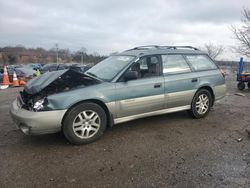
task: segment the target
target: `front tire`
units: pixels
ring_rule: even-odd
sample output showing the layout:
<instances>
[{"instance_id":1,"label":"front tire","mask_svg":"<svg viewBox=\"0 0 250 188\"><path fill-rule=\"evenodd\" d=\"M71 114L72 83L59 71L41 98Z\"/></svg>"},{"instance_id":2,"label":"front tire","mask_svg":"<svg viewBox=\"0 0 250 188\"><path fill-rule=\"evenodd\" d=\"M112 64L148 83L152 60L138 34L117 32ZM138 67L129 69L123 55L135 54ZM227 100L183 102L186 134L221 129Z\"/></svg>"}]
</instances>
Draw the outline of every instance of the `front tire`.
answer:
<instances>
[{"instance_id":1,"label":"front tire","mask_svg":"<svg viewBox=\"0 0 250 188\"><path fill-rule=\"evenodd\" d=\"M63 122L63 132L68 141L73 144L87 144L95 141L100 138L103 134L106 128L107 124L107 119L105 111L100 106L95 103L90 102L86 102L78 105L72 108L67 114Z\"/></svg>"},{"instance_id":2,"label":"front tire","mask_svg":"<svg viewBox=\"0 0 250 188\"><path fill-rule=\"evenodd\" d=\"M189 110L189 114L194 118L197 119L205 117L209 112L211 108L212 104L213 103L211 94L208 90L204 89L198 90L194 97L192 101L191 108L191 110Z\"/></svg>"}]
</instances>

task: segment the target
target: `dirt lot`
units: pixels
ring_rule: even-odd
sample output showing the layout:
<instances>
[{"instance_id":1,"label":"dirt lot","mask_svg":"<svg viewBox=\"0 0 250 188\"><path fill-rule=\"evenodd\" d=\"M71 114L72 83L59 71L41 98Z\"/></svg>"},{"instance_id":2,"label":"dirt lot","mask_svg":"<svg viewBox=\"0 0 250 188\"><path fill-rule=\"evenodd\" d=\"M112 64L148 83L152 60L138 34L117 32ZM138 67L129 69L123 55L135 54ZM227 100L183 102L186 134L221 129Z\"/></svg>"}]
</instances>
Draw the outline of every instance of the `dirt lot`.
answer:
<instances>
[{"instance_id":1,"label":"dirt lot","mask_svg":"<svg viewBox=\"0 0 250 188\"><path fill-rule=\"evenodd\" d=\"M79 146L69 145L61 133L56 134L32 137L26 136L16 129L9 115L9 106L18 93L18 89L8 89L0 92L0 187L127 187L250 187L250 138L244 130L250 126L250 90L242 91L246 96L237 96L236 84L230 76L227 81L228 93L226 97L214 106L214 110L204 119L196 120L192 119L184 112L147 118L117 125L112 130L108 130L100 140L92 144ZM242 137L242 141L236 141Z\"/></svg>"}]
</instances>

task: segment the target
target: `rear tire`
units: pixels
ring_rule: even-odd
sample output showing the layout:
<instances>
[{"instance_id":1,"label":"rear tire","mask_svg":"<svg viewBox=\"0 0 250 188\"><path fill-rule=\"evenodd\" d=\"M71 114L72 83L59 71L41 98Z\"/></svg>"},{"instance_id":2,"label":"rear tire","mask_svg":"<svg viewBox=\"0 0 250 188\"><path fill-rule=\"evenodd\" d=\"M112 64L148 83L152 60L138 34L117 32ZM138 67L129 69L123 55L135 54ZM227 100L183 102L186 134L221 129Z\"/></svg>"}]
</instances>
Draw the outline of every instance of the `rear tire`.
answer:
<instances>
[{"instance_id":1,"label":"rear tire","mask_svg":"<svg viewBox=\"0 0 250 188\"><path fill-rule=\"evenodd\" d=\"M247 85L248 87L250 90L250 83L249 81Z\"/></svg>"},{"instance_id":2,"label":"rear tire","mask_svg":"<svg viewBox=\"0 0 250 188\"><path fill-rule=\"evenodd\" d=\"M245 88L245 83L243 82L239 82L237 85L238 89L240 90L244 90Z\"/></svg>"},{"instance_id":3,"label":"rear tire","mask_svg":"<svg viewBox=\"0 0 250 188\"><path fill-rule=\"evenodd\" d=\"M98 105L95 103L90 102L86 102L78 105L72 108L67 114L63 122L63 132L68 141L73 144L87 144L95 141L100 138L103 134L106 128L107 124L107 119L105 111Z\"/></svg>"},{"instance_id":4,"label":"rear tire","mask_svg":"<svg viewBox=\"0 0 250 188\"><path fill-rule=\"evenodd\" d=\"M209 112L213 103L212 99L212 95L211 94L208 90L204 89L199 89L201 90L197 91L192 101L191 106L191 110L188 111L191 116L192 117L196 119L202 118L206 116Z\"/></svg>"}]
</instances>

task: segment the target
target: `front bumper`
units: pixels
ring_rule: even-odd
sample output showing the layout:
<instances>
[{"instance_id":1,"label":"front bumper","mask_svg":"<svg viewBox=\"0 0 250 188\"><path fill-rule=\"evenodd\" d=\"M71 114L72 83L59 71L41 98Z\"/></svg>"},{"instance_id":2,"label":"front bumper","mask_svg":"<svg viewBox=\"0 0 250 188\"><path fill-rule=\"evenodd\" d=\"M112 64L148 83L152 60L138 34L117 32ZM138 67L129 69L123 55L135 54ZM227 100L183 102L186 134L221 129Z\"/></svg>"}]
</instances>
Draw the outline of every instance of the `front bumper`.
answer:
<instances>
[{"instance_id":1,"label":"front bumper","mask_svg":"<svg viewBox=\"0 0 250 188\"><path fill-rule=\"evenodd\" d=\"M61 129L61 123L65 113L66 113L66 110L45 111L41 112L34 112L21 108L21 106L18 100L16 99L12 104L10 109L10 113L13 120L16 123L17 127L21 129L24 133L29 135L38 134L45 134L59 132Z\"/></svg>"}]
</instances>

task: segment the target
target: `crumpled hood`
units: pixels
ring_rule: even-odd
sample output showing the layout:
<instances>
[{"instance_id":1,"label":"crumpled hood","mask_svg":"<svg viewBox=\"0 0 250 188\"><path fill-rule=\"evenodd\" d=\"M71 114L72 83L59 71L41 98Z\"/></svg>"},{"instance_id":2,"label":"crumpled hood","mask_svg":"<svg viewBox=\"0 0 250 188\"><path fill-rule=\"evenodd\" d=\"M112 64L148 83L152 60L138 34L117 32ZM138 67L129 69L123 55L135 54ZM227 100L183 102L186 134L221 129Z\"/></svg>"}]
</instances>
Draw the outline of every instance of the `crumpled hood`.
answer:
<instances>
[{"instance_id":1,"label":"crumpled hood","mask_svg":"<svg viewBox=\"0 0 250 188\"><path fill-rule=\"evenodd\" d=\"M74 87L81 85L85 86L90 85L94 85L92 84L98 83L98 81L82 73L69 69L65 69L67 70L62 70L50 72L47 72L41 75L30 80L26 85L24 89L27 93L32 95L40 92L43 90L45 90L50 93L54 93L59 92L64 90L68 90Z\"/></svg>"},{"instance_id":2,"label":"crumpled hood","mask_svg":"<svg viewBox=\"0 0 250 188\"><path fill-rule=\"evenodd\" d=\"M45 73L40 76L36 77L32 79L26 84L25 88L24 88L26 92L30 94L34 94L39 92L44 88L50 84L52 82L62 75L69 70L59 70L61 71L47 72Z\"/></svg>"}]
</instances>

